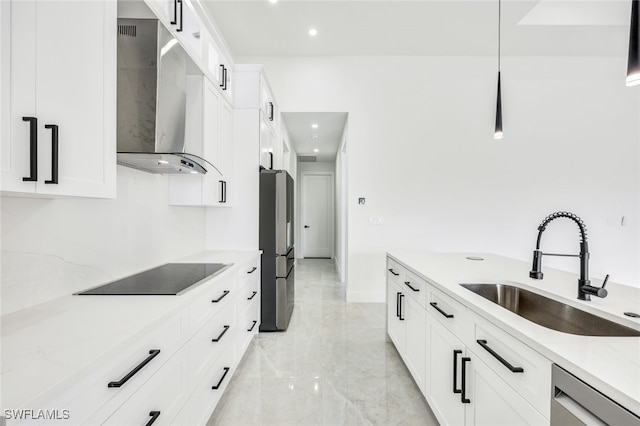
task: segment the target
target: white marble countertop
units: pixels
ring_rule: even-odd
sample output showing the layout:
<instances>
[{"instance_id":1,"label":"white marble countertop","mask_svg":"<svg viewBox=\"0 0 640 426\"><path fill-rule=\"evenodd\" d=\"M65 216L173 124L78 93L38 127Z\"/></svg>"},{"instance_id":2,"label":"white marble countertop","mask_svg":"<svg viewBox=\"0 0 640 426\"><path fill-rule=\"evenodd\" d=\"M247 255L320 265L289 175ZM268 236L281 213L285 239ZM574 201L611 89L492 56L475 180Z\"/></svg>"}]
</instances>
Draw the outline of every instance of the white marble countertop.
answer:
<instances>
[{"instance_id":1,"label":"white marble countertop","mask_svg":"<svg viewBox=\"0 0 640 426\"><path fill-rule=\"evenodd\" d=\"M221 278L236 273L237 267L251 260L259 251L205 251L175 261L189 263L233 263L233 265L208 281L178 296L78 296L70 295L0 317L2 346L1 370L2 396L2 409L15 409L28 407L28 403L49 390L65 387L92 370L92 366L101 360L106 359L124 342L142 335L148 328L174 313L192 299L206 291L210 284Z\"/></svg>"},{"instance_id":2,"label":"white marble countertop","mask_svg":"<svg viewBox=\"0 0 640 426\"><path fill-rule=\"evenodd\" d=\"M622 315L628 311L640 313L640 289L611 282L607 284L608 296L602 299L593 296L590 302L577 300L577 275L544 267L544 280L534 280L529 278L530 263L491 254L465 253L441 253L410 251L389 251L389 255L394 259L458 300L478 314L488 319L549 359L569 371L636 414L640 416L640 337L600 337L572 335L545 328L523 318L460 286L459 283L500 282L509 282L597 315L640 330L640 320ZM468 260L465 256L481 256L485 261ZM599 282L592 281L592 285L599 286Z\"/></svg>"}]
</instances>

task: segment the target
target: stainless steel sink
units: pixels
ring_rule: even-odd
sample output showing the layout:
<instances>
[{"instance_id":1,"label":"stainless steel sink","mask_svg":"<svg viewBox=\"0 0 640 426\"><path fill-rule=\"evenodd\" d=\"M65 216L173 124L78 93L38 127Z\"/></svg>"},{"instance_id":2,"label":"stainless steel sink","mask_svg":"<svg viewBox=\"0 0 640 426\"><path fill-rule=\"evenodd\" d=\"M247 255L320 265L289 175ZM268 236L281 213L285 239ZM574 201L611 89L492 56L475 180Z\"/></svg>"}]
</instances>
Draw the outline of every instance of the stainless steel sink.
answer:
<instances>
[{"instance_id":1,"label":"stainless steel sink","mask_svg":"<svg viewBox=\"0 0 640 426\"><path fill-rule=\"evenodd\" d=\"M592 336L640 336L640 331L616 323L530 291L506 284L494 283L480 283L478 284L460 284L465 288L507 309L528 320L545 327L562 332L579 335Z\"/></svg>"}]
</instances>

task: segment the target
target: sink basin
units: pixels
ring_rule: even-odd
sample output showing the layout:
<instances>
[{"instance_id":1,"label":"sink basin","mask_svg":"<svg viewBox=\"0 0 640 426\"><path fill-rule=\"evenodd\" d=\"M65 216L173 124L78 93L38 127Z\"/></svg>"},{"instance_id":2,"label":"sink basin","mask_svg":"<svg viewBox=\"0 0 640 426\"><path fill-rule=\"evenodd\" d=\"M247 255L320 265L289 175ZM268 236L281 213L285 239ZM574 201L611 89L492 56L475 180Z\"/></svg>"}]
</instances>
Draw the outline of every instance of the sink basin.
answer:
<instances>
[{"instance_id":1,"label":"sink basin","mask_svg":"<svg viewBox=\"0 0 640 426\"><path fill-rule=\"evenodd\" d=\"M570 334L589 336L640 336L640 331L616 323L530 291L506 284L494 283L482 283L478 284L460 284L465 288L509 310L526 319L544 327Z\"/></svg>"}]
</instances>

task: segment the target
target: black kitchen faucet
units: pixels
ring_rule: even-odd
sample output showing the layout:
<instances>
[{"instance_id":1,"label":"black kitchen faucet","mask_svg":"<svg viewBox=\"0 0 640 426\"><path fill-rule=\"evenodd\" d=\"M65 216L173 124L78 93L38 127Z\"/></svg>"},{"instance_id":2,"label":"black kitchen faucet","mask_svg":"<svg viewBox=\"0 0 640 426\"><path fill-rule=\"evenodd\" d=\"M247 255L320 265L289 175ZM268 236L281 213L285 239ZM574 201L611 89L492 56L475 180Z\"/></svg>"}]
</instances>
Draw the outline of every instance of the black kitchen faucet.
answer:
<instances>
[{"instance_id":1,"label":"black kitchen faucet","mask_svg":"<svg viewBox=\"0 0 640 426\"><path fill-rule=\"evenodd\" d=\"M543 279L542 266L542 256L553 256L576 257L580 257L580 277L578 280L578 299L588 301L592 295L602 298L606 297L609 292L604 288L608 280L609 274L605 278L602 287L595 287L590 285L590 281L588 277L588 263L589 257L586 226L582 220L575 214L568 212L560 211L547 216L538 227L538 234L536 248L533 253L533 265L529 275L533 279ZM542 234L550 222L559 218L565 218L573 220L578 226L580 233L580 251L579 255L569 254L543 253L540 248Z\"/></svg>"}]
</instances>

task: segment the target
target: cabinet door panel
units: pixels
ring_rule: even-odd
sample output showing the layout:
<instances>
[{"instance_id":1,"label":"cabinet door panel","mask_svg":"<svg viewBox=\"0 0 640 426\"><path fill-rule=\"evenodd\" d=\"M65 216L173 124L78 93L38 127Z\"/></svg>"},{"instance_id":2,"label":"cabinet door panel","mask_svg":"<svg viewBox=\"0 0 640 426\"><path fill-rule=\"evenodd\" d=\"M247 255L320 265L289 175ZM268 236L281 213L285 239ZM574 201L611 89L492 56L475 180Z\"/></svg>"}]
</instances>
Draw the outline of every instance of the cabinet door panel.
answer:
<instances>
[{"instance_id":1,"label":"cabinet door panel","mask_svg":"<svg viewBox=\"0 0 640 426\"><path fill-rule=\"evenodd\" d=\"M517 393L501 378L473 353L469 351L471 359L470 368L467 373L467 396L471 399L471 403L466 405L466 417L467 425L490 426L539 425L549 425L548 421L521 396Z\"/></svg>"},{"instance_id":2,"label":"cabinet door panel","mask_svg":"<svg viewBox=\"0 0 640 426\"><path fill-rule=\"evenodd\" d=\"M427 334L424 308L411 298L409 297L404 299L405 302L406 330L404 358L406 364L423 394L426 394L425 390L426 346L426 336Z\"/></svg>"},{"instance_id":3,"label":"cabinet door panel","mask_svg":"<svg viewBox=\"0 0 640 426\"><path fill-rule=\"evenodd\" d=\"M37 93L36 102L39 119L39 173L43 177L39 179L38 192L52 194L93 196L97 187L104 183L107 173L105 165L105 145L115 143L115 139L105 139L112 132L106 127L115 123L105 123L105 97L114 97L113 92L105 93L110 88L104 84L107 72L113 74L113 67L106 66L105 59L115 54L115 43L107 40L111 35L115 39L115 26L109 29L105 23L105 18L112 14L115 22L115 10L111 2L37 2L37 66L36 85ZM51 178L51 131L44 128L45 123L59 125L59 185L45 185L43 181ZM82 19L72 18L82 15ZM115 155L110 159L115 162Z\"/></svg>"},{"instance_id":4,"label":"cabinet door panel","mask_svg":"<svg viewBox=\"0 0 640 426\"><path fill-rule=\"evenodd\" d=\"M465 347L457 338L428 313L427 325L429 330L428 365L429 400L431 408L441 424L454 425L465 425L465 405L461 401L461 394L453 392L454 349L463 352L457 356L457 373L456 388L461 389L461 359L464 355Z\"/></svg>"},{"instance_id":5,"label":"cabinet door panel","mask_svg":"<svg viewBox=\"0 0 640 426\"><path fill-rule=\"evenodd\" d=\"M1 183L3 191L35 192L36 182L24 182L21 178L29 176L30 140L30 130L29 123L22 121L23 116L37 117L35 101L36 79L36 2L18 1L8 2L4 1L0 3L2 10L2 64L3 73L2 78L2 130Z\"/></svg>"},{"instance_id":6,"label":"cabinet door panel","mask_svg":"<svg viewBox=\"0 0 640 426\"><path fill-rule=\"evenodd\" d=\"M232 176L232 128L232 108L225 102L221 102L219 113L219 149L218 153L219 159L219 169L225 179L231 180Z\"/></svg>"},{"instance_id":7,"label":"cabinet door panel","mask_svg":"<svg viewBox=\"0 0 640 426\"><path fill-rule=\"evenodd\" d=\"M204 102L203 107L203 157L218 167L220 162L219 155L219 139L220 127L219 118L221 102L214 86L209 80L205 78ZM216 205L219 200L220 175L208 164L205 164L205 168L209 171L203 178L203 205Z\"/></svg>"},{"instance_id":8,"label":"cabinet door panel","mask_svg":"<svg viewBox=\"0 0 640 426\"><path fill-rule=\"evenodd\" d=\"M402 354L404 350L405 337L405 328L404 321L400 320L398 313L401 306L399 295L401 293L396 285L388 283L387 296L387 333L395 345L397 350Z\"/></svg>"}]
</instances>

